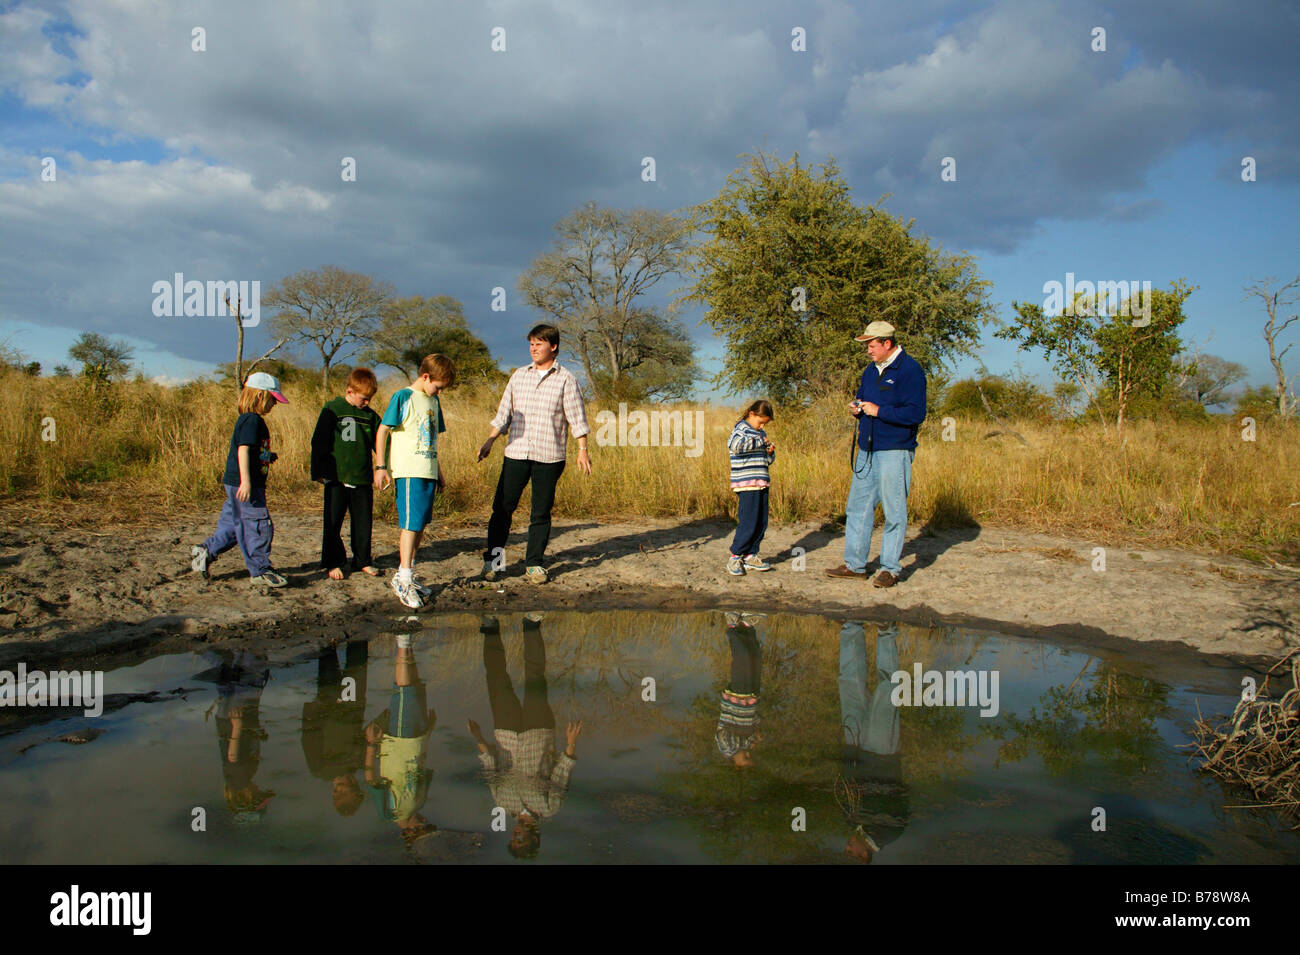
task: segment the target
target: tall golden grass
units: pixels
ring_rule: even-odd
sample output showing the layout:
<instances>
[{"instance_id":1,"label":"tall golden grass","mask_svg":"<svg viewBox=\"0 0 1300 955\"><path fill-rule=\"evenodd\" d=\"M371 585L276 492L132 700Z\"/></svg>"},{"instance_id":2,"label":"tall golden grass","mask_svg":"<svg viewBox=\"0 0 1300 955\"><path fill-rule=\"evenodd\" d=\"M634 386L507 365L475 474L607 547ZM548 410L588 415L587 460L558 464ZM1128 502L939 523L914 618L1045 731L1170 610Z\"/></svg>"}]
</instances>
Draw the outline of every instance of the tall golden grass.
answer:
<instances>
[{"instance_id":1,"label":"tall golden grass","mask_svg":"<svg viewBox=\"0 0 1300 955\"><path fill-rule=\"evenodd\" d=\"M1017 423L1027 447L986 421L956 420L954 440L943 441L941 423L932 419L923 427L909 503L910 522L938 529L978 523L1108 541L1120 540L1290 560L1300 547L1300 485L1300 421L1261 421L1254 441L1245 441L1238 422L1130 422L1121 441L1092 425ZM81 378L30 378L13 371L0 376L0 498L61 520L138 521L220 506L220 478L237 409L235 388L203 381L174 388L142 381L96 387ZM578 473L572 452L556 507L556 516L613 519L734 517L736 497L728 490L726 438L745 400L732 408L695 404L672 405L673 410L703 413L703 454L690 458L682 447L601 447L592 439L593 476ZM789 413L780 408L768 430L777 445L770 515L775 522L833 520L842 516L849 483L850 418L838 402ZM446 392L442 463L449 482L436 512L440 520L482 521L490 509L504 441L498 441L489 462L474 463L500 395L463 388ZM309 479L309 440L321 405L331 396L310 385L290 385L287 404L267 416L277 460L268 486L272 511L316 510L320 491ZM374 404L379 412L401 380L388 380ZM392 513L391 493L376 499L379 520ZM587 412L593 429L601 407L590 405Z\"/></svg>"}]
</instances>

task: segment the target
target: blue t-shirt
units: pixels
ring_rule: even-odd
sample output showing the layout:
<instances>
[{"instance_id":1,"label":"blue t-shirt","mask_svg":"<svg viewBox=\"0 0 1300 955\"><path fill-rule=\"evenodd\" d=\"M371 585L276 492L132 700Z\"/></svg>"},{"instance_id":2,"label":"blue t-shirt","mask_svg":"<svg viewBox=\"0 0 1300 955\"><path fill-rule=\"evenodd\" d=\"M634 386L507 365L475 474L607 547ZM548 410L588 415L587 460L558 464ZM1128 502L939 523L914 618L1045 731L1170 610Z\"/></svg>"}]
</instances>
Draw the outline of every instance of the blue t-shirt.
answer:
<instances>
[{"instance_id":1,"label":"blue t-shirt","mask_svg":"<svg viewBox=\"0 0 1300 955\"><path fill-rule=\"evenodd\" d=\"M250 479L252 487L265 487L269 465L273 459L270 449L270 436L268 427L260 415L251 412L240 415L236 422L228 454L223 480L225 485L238 487L241 483L237 448L250 445Z\"/></svg>"}]
</instances>

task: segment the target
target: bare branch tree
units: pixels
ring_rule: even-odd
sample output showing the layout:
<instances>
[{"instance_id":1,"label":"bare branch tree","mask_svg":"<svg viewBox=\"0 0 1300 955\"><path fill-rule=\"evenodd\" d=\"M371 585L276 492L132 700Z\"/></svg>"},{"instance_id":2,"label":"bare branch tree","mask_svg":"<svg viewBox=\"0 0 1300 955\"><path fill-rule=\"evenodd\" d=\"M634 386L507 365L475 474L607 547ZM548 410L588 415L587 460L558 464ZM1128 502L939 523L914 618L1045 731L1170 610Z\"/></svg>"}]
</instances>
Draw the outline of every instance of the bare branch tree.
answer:
<instances>
[{"instance_id":1,"label":"bare branch tree","mask_svg":"<svg viewBox=\"0 0 1300 955\"><path fill-rule=\"evenodd\" d=\"M309 342L317 348L322 360L322 386L328 388L329 367L345 348L350 351L358 345L368 342L378 322L382 306L394 295L391 286L363 274L348 272L333 266L326 266L317 271L303 271L287 277L267 294L267 306L279 309L270 322L276 336L289 341Z\"/></svg>"},{"instance_id":2,"label":"bare branch tree","mask_svg":"<svg viewBox=\"0 0 1300 955\"><path fill-rule=\"evenodd\" d=\"M1300 275L1274 291L1269 290L1274 281L1273 277L1267 277L1247 287L1245 298L1258 297L1263 302L1268 318L1264 328L1264 336L1269 348L1269 356L1276 378L1276 386L1279 414L1285 418L1296 410L1297 400L1284 369L1283 359L1294 343L1290 343L1279 351L1278 344L1282 335L1289 326L1300 320L1300 315L1292 315L1279 322L1278 312L1300 300Z\"/></svg>"}]
</instances>

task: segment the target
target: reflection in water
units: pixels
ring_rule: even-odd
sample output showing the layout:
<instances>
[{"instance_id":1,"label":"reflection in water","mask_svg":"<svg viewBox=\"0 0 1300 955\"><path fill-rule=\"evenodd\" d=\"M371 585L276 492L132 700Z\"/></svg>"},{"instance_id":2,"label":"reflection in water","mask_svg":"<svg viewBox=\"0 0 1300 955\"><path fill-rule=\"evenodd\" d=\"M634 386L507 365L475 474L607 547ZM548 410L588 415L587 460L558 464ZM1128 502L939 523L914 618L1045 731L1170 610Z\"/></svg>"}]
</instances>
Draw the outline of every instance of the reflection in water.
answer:
<instances>
[{"instance_id":1,"label":"reflection in water","mask_svg":"<svg viewBox=\"0 0 1300 955\"><path fill-rule=\"evenodd\" d=\"M408 847L436 830L419 812L426 800L433 772L425 767L428 738L436 722L435 710L427 705L426 685L419 678L410 636L404 634L397 636L397 649L394 666L394 683L389 707L365 728L364 776L381 818L395 823Z\"/></svg>"},{"instance_id":2,"label":"reflection in water","mask_svg":"<svg viewBox=\"0 0 1300 955\"><path fill-rule=\"evenodd\" d=\"M1158 683L1116 654L1103 662L1048 643L954 629L846 623L813 616L704 613L547 612L547 617L438 615L414 636L357 638L268 672L267 659L247 653L219 655L202 698L164 693L202 666L189 654L161 657L112 673L109 686L143 702L105 713L102 735L83 745L30 746L67 735L66 719L12 733L4 746L27 753L0 767L0 863L156 863L247 864L431 861L507 863L530 854L545 862L828 863L1151 862L1283 863L1300 861L1300 842L1264 816L1221 809L1232 797L1196 774L1178 748L1197 713L1233 705L1240 688L1212 664L1182 666L1179 686ZM998 670L1002 707L988 719L969 706L891 706L890 672L917 666ZM226 805L214 818L259 823L253 839L193 839L189 826L157 824L216 796L211 734L203 712L215 716ZM1094 831L1090 810L1107 810L1109 830ZM584 766L570 790L581 730ZM499 838L511 851L480 851L486 840ZM96 793L93 814L79 800Z\"/></svg>"},{"instance_id":3,"label":"reflection in water","mask_svg":"<svg viewBox=\"0 0 1300 955\"><path fill-rule=\"evenodd\" d=\"M244 651L236 653L222 651L208 653L208 659L217 661L215 666L197 675L196 680L217 683L218 697L213 707L224 783L224 796L235 822L244 825L259 822L275 793L258 787L253 780L260 764L261 744L268 736L260 721L260 706L263 689L269 680L269 667L265 656Z\"/></svg>"},{"instance_id":4,"label":"reflection in water","mask_svg":"<svg viewBox=\"0 0 1300 955\"><path fill-rule=\"evenodd\" d=\"M892 624L879 627L875 642L875 690L869 690L869 673L865 623L848 621L840 627L839 688L843 737L842 771L835 791L846 820L853 828L844 851L863 863L869 863L877 852L904 833L910 813L910 790L903 777L900 747L900 713L891 701L891 675L899 669L897 644L898 628Z\"/></svg>"},{"instance_id":5,"label":"reflection in water","mask_svg":"<svg viewBox=\"0 0 1300 955\"><path fill-rule=\"evenodd\" d=\"M720 695L720 707L715 734L715 742L719 752L738 768L751 768L754 764L753 748L762 741L757 708L761 682L761 652L753 615L730 612L726 614L728 640L731 656L730 679Z\"/></svg>"},{"instance_id":6,"label":"reflection in water","mask_svg":"<svg viewBox=\"0 0 1300 955\"><path fill-rule=\"evenodd\" d=\"M364 766L365 744L364 736L368 648L365 641L351 640L346 645L344 667L340 670L337 649L331 646L322 651L317 661L316 698L303 704L301 724L302 748L308 769L313 776L331 783L333 808L342 816L352 816L365 801L356 774Z\"/></svg>"},{"instance_id":7,"label":"reflection in water","mask_svg":"<svg viewBox=\"0 0 1300 955\"><path fill-rule=\"evenodd\" d=\"M541 631L541 614L528 614L522 622L524 649L524 693L522 702L516 694L507 669L499 622L495 617L485 617L480 630L483 636L483 657L489 701L493 719L495 745L487 743L477 722L468 719L467 728L476 742L494 804L516 818L508 850L519 858L535 858L541 846L540 821L555 815L562 804L576 759L576 742L582 727L581 721L567 724L565 750L557 755L555 717L548 700L545 646Z\"/></svg>"},{"instance_id":8,"label":"reflection in water","mask_svg":"<svg viewBox=\"0 0 1300 955\"><path fill-rule=\"evenodd\" d=\"M1033 752L1037 753L1045 768L1054 775L1066 776L1083 771L1092 760L1116 773L1158 772L1161 743L1156 720L1168 714L1167 686L1145 678L1120 672L1113 664L1102 661L1089 681L1081 682L1094 661L1091 657L1067 688L1056 684L1043 693L1026 718L1009 712L1004 723L992 733L1005 741L999 751L999 758L1013 763Z\"/></svg>"}]
</instances>

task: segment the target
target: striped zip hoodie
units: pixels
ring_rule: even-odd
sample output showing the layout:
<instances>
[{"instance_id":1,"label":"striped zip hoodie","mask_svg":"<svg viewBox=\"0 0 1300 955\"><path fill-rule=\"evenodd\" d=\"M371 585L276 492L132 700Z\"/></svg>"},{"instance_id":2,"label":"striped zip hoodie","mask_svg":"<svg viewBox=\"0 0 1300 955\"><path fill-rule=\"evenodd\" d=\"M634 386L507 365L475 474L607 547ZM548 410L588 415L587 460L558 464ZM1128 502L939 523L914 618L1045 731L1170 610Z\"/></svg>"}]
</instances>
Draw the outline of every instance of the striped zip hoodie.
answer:
<instances>
[{"instance_id":1,"label":"striped zip hoodie","mask_svg":"<svg viewBox=\"0 0 1300 955\"><path fill-rule=\"evenodd\" d=\"M769 467L774 462L775 452L767 452L764 447L768 439L764 430L752 428L743 418L735 425L728 441L730 456L730 484L733 491L759 490L770 486Z\"/></svg>"}]
</instances>

